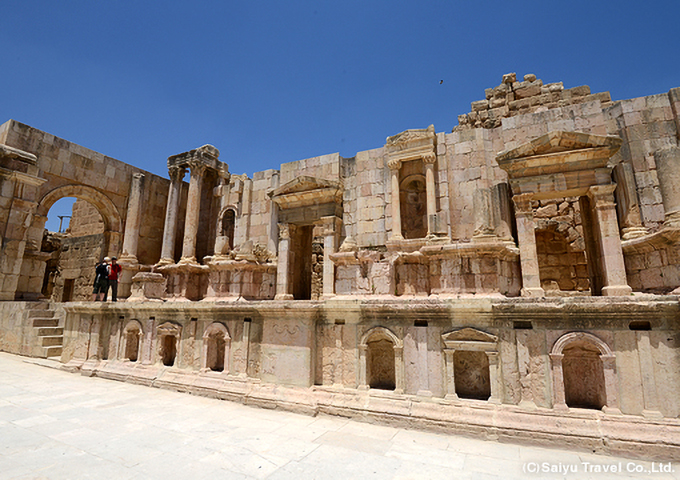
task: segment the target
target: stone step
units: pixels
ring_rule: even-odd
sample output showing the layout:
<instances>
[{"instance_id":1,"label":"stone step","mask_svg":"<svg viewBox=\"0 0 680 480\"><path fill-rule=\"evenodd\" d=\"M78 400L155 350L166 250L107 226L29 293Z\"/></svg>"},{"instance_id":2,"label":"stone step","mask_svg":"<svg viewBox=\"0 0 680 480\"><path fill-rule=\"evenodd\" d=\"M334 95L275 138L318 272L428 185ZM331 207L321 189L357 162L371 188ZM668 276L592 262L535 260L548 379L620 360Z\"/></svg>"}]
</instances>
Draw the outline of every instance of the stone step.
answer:
<instances>
[{"instance_id":1,"label":"stone step","mask_svg":"<svg viewBox=\"0 0 680 480\"><path fill-rule=\"evenodd\" d=\"M63 327L56 327L50 326L48 327L39 327L38 330L38 336L42 337L45 336L63 336Z\"/></svg>"},{"instance_id":2,"label":"stone step","mask_svg":"<svg viewBox=\"0 0 680 480\"><path fill-rule=\"evenodd\" d=\"M63 347L61 346L49 346L44 348L46 355L46 357L49 358L56 357L55 359L59 361L60 361L61 356Z\"/></svg>"},{"instance_id":3,"label":"stone step","mask_svg":"<svg viewBox=\"0 0 680 480\"><path fill-rule=\"evenodd\" d=\"M59 346L63 346L63 335L55 335L53 336L44 336L40 337L42 341L42 346L44 347Z\"/></svg>"},{"instance_id":4,"label":"stone step","mask_svg":"<svg viewBox=\"0 0 680 480\"><path fill-rule=\"evenodd\" d=\"M54 318L41 318L37 319L33 319L33 327L57 327L59 323L59 320Z\"/></svg>"},{"instance_id":5,"label":"stone step","mask_svg":"<svg viewBox=\"0 0 680 480\"><path fill-rule=\"evenodd\" d=\"M34 308L28 310L28 318L49 318L53 316L55 312L53 311L55 310L47 309L40 309Z\"/></svg>"}]
</instances>

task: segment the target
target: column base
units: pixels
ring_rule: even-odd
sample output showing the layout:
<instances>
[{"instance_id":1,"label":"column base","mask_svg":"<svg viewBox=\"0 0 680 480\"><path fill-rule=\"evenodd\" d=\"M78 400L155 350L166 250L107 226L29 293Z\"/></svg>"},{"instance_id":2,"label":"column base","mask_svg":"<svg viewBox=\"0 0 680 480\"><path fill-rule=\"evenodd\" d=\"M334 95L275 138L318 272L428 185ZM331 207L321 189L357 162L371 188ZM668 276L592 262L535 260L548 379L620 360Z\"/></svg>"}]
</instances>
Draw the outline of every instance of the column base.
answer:
<instances>
[{"instance_id":1,"label":"column base","mask_svg":"<svg viewBox=\"0 0 680 480\"><path fill-rule=\"evenodd\" d=\"M654 420L661 420L664 418L662 413L658 411L654 410L648 410L644 409L642 413L643 417L647 419Z\"/></svg>"},{"instance_id":2,"label":"column base","mask_svg":"<svg viewBox=\"0 0 680 480\"><path fill-rule=\"evenodd\" d=\"M536 298L545 297L545 290L541 287L530 287L526 288L522 288L521 291L521 296L524 297L534 297Z\"/></svg>"},{"instance_id":3,"label":"column base","mask_svg":"<svg viewBox=\"0 0 680 480\"><path fill-rule=\"evenodd\" d=\"M294 298L292 294L276 294L274 300L294 300Z\"/></svg>"},{"instance_id":4,"label":"column base","mask_svg":"<svg viewBox=\"0 0 680 480\"><path fill-rule=\"evenodd\" d=\"M602 288L601 296L627 296L632 294L632 288L627 285L616 285L614 286L607 286Z\"/></svg>"},{"instance_id":5,"label":"column base","mask_svg":"<svg viewBox=\"0 0 680 480\"><path fill-rule=\"evenodd\" d=\"M173 259L166 257L162 258L161 258L156 265L157 266L163 266L170 265L175 263Z\"/></svg>"},{"instance_id":6,"label":"column base","mask_svg":"<svg viewBox=\"0 0 680 480\"><path fill-rule=\"evenodd\" d=\"M198 265L198 263L195 256L190 256L192 257L182 257L178 263L178 264L183 265Z\"/></svg>"}]
</instances>

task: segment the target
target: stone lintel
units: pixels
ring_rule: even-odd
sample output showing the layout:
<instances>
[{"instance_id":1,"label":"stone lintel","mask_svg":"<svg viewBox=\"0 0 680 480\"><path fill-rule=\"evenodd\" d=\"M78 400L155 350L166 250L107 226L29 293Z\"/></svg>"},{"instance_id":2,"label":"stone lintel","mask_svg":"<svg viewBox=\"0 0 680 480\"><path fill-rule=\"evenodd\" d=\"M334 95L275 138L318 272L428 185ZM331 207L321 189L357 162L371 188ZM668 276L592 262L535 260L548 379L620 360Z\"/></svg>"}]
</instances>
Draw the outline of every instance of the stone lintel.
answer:
<instances>
[{"instance_id":1,"label":"stone lintel","mask_svg":"<svg viewBox=\"0 0 680 480\"><path fill-rule=\"evenodd\" d=\"M572 152L587 149L593 149L604 148L605 151L609 151L608 156L613 155L620 147L622 143L622 139L616 136L605 136L583 133L582 132L552 131L531 141L514 148L500 152L496 157L497 160L500 165L506 164L515 160L528 157L533 157L562 152Z\"/></svg>"}]
</instances>

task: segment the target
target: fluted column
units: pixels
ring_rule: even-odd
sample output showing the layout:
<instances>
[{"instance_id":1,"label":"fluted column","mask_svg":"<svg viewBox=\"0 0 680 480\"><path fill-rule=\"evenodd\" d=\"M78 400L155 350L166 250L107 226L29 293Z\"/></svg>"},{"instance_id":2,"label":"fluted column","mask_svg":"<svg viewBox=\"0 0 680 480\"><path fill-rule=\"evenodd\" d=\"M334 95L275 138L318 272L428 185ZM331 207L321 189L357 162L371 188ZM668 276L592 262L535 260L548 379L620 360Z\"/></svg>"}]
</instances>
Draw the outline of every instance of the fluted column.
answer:
<instances>
[{"instance_id":1,"label":"fluted column","mask_svg":"<svg viewBox=\"0 0 680 480\"><path fill-rule=\"evenodd\" d=\"M174 264L174 256L175 238L179 205L181 186L186 170L181 167L170 167L169 172L171 180L166 210L161 258L158 265Z\"/></svg>"},{"instance_id":2,"label":"fluted column","mask_svg":"<svg viewBox=\"0 0 680 480\"><path fill-rule=\"evenodd\" d=\"M615 203L613 194L617 184L590 186L588 193L593 208L597 234L601 252L601 265L604 282L602 296L630 295L632 291L631 287L627 285L625 266L618 226Z\"/></svg>"},{"instance_id":3,"label":"fluted column","mask_svg":"<svg viewBox=\"0 0 680 480\"><path fill-rule=\"evenodd\" d=\"M198 231L201 197L201 189L206 166L202 163L193 161L189 163L190 171L190 180L185 221L183 245L182 255L180 263L187 264L193 264L197 263L196 256L196 239Z\"/></svg>"},{"instance_id":4,"label":"fluted column","mask_svg":"<svg viewBox=\"0 0 680 480\"><path fill-rule=\"evenodd\" d=\"M132 263L138 263L137 255L142 203L145 176L139 172L132 175L132 181L130 187L124 237L121 259L121 263L125 262Z\"/></svg>"},{"instance_id":5,"label":"fluted column","mask_svg":"<svg viewBox=\"0 0 680 480\"><path fill-rule=\"evenodd\" d=\"M522 296L535 297L541 297L545 295L544 289L541 287L534 225L533 212L531 205L531 201L533 194L528 193L513 196L513 201L515 205L517 232L520 255L520 260L523 286L521 292Z\"/></svg>"},{"instance_id":6,"label":"fluted column","mask_svg":"<svg viewBox=\"0 0 680 480\"><path fill-rule=\"evenodd\" d=\"M290 286L289 285L289 271L290 257L291 225L287 224L279 224L279 244L278 253L277 276L277 283L275 299L278 300L292 300L293 296L289 290Z\"/></svg>"},{"instance_id":7,"label":"fluted column","mask_svg":"<svg viewBox=\"0 0 680 480\"><path fill-rule=\"evenodd\" d=\"M388 165L391 171L391 185L392 191L391 195L392 211L392 235L391 240L403 240L400 209L400 197L399 174L399 170L401 166L401 161L389 161Z\"/></svg>"},{"instance_id":8,"label":"fluted column","mask_svg":"<svg viewBox=\"0 0 680 480\"><path fill-rule=\"evenodd\" d=\"M434 166L436 159L436 155L432 153L423 156L422 158L425 168L427 211L427 236L434 236L437 231L436 218L436 199L435 176L435 171Z\"/></svg>"}]
</instances>

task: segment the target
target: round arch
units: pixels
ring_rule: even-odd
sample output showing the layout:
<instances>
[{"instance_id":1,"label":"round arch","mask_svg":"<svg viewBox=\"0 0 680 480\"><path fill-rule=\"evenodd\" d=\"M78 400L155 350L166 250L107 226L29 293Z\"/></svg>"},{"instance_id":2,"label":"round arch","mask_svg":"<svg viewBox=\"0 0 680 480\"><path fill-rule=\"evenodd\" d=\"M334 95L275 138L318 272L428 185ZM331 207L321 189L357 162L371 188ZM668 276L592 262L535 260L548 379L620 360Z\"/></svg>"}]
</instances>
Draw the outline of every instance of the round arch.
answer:
<instances>
[{"instance_id":1,"label":"round arch","mask_svg":"<svg viewBox=\"0 0 680 480\"><path fill-rule=\"evenodd\" d=\"M586 332L572 332L562 335L555 343L551 351L551 354L563 354L564 348L570 343L578 341L585 341L595 346L601 355L606 356L613 356L613 353L609 346L603 341L594 335Z\"/></svg>"},{"instance_id":2,"label":"round arch","mask_svg":"<svg viewBox=\"0 0 680 480\"><path fill-rule=\"evenodd\" d=\"M71 184L55 188L43 196L38 203L37 214L46 217L50 209L56 201L66 197L74 197L88 202L96 208L102 217L106 231L115 232L120 232L122 223L121 216L113 202L104 194L95 188L85 185Z\"/></svg>"},{"instance_id":3,"label":"round arch","mask_svg":"<svg viewBox=\"0 0 680 480\"><path fill-rule=\"evenodd\" d=\"M360 346L365 347L367 346L368 341L374 338L378 339L381 338L385 338L392 342L395 348L403 348L403 343L392 331L387 328L383 327L374 327L365 333L362 337L360 344Z\"/></svg>"}]
</instances>

